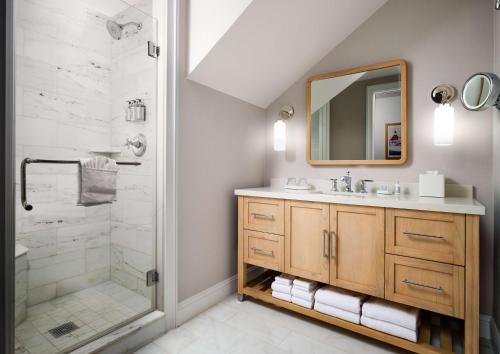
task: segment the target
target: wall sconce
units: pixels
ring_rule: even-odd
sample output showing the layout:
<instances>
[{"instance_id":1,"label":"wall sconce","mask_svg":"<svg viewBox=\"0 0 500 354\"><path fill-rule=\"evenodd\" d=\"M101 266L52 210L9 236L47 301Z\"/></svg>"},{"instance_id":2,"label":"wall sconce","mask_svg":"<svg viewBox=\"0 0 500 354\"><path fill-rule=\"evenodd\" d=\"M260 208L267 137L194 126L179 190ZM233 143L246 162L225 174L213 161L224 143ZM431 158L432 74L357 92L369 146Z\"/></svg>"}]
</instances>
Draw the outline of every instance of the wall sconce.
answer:
<instances>
[{"instance_id":1,"label":"wall sconce","mask_svg":"<svg viewBox=\"0 0 500 354\"><path fill-rule=\"evenodd\" d=\"M454 109L449 103L455 96L455 91L454 86L443 84L435 87L431 93L431 97L434 102L438 104L438 106L435 110L434 115L434 145L443 146L452 145L454 137Z\"/></svg>"},{"instance_id":2,"label":"wall sconce","mask_svg":"<svg viewBox=\"0 0 500 354\"><path fill-rule=\"evenodd\" d=\"M294 108L290 105L285 105L281 107L279 114L281 118L274 123L274 151L286 151L286 125L285 121L291 118L294 114Z\"/></svg>"}]
</instances>

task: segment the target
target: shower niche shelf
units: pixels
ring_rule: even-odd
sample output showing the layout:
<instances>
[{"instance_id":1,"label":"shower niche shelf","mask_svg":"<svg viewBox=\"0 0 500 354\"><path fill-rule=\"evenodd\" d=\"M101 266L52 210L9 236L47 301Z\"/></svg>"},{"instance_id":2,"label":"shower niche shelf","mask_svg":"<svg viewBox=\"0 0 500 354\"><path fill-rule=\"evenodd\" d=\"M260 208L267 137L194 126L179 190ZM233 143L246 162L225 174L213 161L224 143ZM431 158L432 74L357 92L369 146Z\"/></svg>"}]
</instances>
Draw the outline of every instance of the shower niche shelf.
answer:
<instances>
[{"instance_id":1,"label":"shower niche shelf","mask_svg":"<svg viewBox=\"0 0 500 354\"><path fill-rule=\"evenodd\" d=\"M89 150L89 153L96 154L104 154L108 155L121 154L121 149L105 148L93 148Z\"/></svg>"}]
</instances>

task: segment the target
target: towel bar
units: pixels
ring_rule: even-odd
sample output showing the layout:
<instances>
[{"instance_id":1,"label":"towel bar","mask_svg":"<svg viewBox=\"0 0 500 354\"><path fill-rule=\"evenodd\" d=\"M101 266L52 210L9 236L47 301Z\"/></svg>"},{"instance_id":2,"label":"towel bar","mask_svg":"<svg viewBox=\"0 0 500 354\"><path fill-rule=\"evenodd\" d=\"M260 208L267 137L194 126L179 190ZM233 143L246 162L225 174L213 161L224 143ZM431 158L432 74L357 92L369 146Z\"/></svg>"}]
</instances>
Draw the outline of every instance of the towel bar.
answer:
<instances>
[{"instance_id":1,"label":"towel bar","mask_svg":"<svg viewBox=\"0 0 500 354\"><path fill-rule=\"evenodd\" d=\"M41 159L37 159L25 158L21 163L21 169L20 173L21 183L21 201L22 205L25 210L30 211L33 209L33 206L27 202L26 191L26 165L34 163L62 164L78 164L81 162L77 160L59 160ZM139 162L117 162L118 165L124 165L139 166L142 164Z\"/></svg>"}]
</instances>

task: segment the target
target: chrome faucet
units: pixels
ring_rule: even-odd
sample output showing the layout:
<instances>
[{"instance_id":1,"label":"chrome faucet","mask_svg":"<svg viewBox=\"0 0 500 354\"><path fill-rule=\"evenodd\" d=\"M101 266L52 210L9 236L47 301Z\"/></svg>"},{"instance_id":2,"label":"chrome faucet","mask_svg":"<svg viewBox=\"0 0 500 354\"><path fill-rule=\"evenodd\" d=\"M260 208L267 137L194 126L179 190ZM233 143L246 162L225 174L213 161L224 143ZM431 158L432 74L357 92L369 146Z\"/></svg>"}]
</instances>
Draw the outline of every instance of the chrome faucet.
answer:
<instances>
[{"instance_id":1,"label":"chrome faucet","mask_svg":"<svg viewBox=\"0 0 500 354\"><path fill-rule=\"evenodd\" d=\"M345 191L348 192L352 192L352 178L350 175L350 171L347 171L346 175L341 177L340 180L341 181L345 183Z\"/></svg>"}]
</instances>

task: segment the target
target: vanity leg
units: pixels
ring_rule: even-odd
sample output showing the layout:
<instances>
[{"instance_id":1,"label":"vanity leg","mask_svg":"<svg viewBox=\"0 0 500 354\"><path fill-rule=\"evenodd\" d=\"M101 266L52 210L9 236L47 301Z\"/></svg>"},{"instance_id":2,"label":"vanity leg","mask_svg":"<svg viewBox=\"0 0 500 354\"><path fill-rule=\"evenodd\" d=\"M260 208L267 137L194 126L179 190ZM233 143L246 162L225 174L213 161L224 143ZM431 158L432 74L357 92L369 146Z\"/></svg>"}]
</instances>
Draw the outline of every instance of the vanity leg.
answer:
<instances>
[{"instance_id":1,"label":"vanity leg","mask_svg":"<svg viewBox=\"0 0 500 354\"><path fill-rule=\"evenodd\" d=\"M237 259L238 265L238 299L240 299L240 296L243 296L243 290L247 283L247 266L244 262L244 251L243 247L244 245L243 236L243 232L244 204L243 197L239 195L238 200L238 261Z\"/></svg>"},{"instance_id":2,"label":"vanity leg","mask_svg":"<svg viewBox=\"0 0 500 354\"><path fill-rule=\"evenodd\" d=\"M237 296L238 301L240 302L244 302L245 300L245 295L243 294L238 293Z\"/></svg>"},{"instance_id":3,"label":"vanity leg","mask_svg":"<svg viewBox=\"0 0 500 354\"><path fill-rule=\"evenodd\" d=\"M466 215L466 247L465 292L465 324L464 353L479 354L479 216L475 215Z\"/></svg>"}]
</instances>

